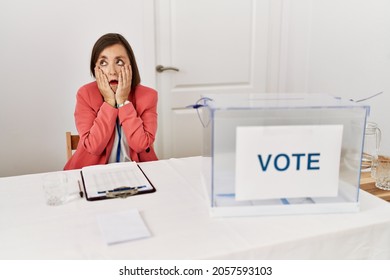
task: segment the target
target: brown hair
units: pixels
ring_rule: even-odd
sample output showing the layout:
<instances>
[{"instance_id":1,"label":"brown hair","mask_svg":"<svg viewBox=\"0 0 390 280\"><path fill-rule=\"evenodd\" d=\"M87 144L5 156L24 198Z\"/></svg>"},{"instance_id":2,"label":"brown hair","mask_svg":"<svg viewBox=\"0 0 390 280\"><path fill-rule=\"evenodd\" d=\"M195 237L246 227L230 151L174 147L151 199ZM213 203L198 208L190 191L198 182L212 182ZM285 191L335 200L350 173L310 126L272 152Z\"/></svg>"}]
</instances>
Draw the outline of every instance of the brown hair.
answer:
<instances>
[{"instance_id":1,"label":"brown hair","mask_svg":"<svg viewBox=\"0 0 390 280\"><path fill-rule=\"evenodd\" d=\"M135 57L131 47L127 40L121 35L116 33L109 33L100 37L96 42L92 50L91 58L90 63L90 70L93 77L95 78L95 66L100 54L104 49L113 45L118 44L122 45L126 50L128 57L129 57L132 70L132 80L131 89L133 90L141 81Z\"/></svg>"}]
</instances>

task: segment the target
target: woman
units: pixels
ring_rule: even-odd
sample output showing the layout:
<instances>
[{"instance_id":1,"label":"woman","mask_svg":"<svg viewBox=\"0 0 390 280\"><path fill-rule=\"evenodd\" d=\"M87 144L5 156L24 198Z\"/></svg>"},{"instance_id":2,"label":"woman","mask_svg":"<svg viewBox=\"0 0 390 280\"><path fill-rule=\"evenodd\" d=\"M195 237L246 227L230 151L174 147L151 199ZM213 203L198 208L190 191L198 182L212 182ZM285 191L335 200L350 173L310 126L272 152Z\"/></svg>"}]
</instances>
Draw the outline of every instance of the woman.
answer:
<instances>
[{"instance_id":1,"label":"woman","mask_svg":"<svg viewBox=\"0 0 390 280\"><path fill-rule=\"evenodd\" d=\"M134 54L127 40L120 34L109 33L98 39L93 48L91 57L90 68L92 75L96 78L94 82L87 84L80 88L77 94L77 101L74 115L77 129L80 136L80 140L76 151L66 164L64 169L76 169L91 165L128 161L145 161L158 160L153 148L157 127L157 92L140 84L140 77Z\"/></svg>"}]
</instances>

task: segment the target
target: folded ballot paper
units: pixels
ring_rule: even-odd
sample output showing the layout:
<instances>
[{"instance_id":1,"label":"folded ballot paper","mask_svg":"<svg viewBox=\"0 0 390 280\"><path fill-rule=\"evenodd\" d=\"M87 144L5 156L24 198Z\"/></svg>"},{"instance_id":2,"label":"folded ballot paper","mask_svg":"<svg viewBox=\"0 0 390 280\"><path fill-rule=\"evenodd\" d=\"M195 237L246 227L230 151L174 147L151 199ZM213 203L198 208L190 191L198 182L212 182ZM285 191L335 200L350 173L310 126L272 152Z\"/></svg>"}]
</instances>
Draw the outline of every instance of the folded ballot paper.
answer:
<instances>
[{"instance_id":1,"label":"folded ballot paper","mask_svg":"<svg viewBox=\"0 0 390 280\"><path fill-rule=\"evenodd\" d=\"M99 215L97 218L100 229L107 244L110 245L129 241L143 238L150 237L151 235L137 209L130 209L130 210L113 213Z\"/></svg>"},{"instance_id":2,"label":"folded ballot paper","mask_svg":"<svg viewBox=\"0 0 390 280\"><path fill-rule=\"evenodd\" d=\"M81 173L86 199L90 201L111 198L122 197L122 198L134 195L154 192L155 190L152 184L143 172L136 162L123 162L121 163L114 163L103 165L88 166L81 169Z\"/></svg>"}]
</instances>

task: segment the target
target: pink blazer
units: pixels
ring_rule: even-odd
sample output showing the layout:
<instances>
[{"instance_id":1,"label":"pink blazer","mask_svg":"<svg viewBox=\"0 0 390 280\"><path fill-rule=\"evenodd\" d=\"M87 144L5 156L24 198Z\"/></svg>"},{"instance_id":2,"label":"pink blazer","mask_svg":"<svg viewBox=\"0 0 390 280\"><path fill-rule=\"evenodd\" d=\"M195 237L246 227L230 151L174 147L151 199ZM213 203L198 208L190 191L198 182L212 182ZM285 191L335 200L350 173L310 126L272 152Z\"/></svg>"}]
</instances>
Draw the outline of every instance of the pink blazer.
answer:
<instances>
[{"instance_id":1,"label":"pink blazer","mask_svg":"<svg viewBox=\"0 0 390 280\"><path fill-rule=\"evenodd\" d=\"M129 96L130 103L117 109L104 102L103 98L99 90L96 81L82 86L77 93L77 101L74 115L77 129L80 136L80 140L76 151L66 164L64 170L81 168L85 166L101 164L107 164L114 143L116 122L117 117L123 129L130 150L130 157L134 162L158 160L153 148L157 127L157 91L139 84Z\"/></svg>"}]
</instances>

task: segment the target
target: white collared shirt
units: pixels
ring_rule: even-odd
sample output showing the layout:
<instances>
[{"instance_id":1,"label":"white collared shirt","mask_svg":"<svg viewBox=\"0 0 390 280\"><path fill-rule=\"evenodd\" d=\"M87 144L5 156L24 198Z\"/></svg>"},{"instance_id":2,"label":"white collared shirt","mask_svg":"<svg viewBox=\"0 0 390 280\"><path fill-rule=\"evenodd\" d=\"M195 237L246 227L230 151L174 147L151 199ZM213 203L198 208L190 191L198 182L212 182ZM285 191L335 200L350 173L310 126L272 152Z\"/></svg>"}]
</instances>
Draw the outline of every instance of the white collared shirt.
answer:
<instances>
[{"instance_id":1,"label":"white collared shirt","mask_svg":"<svg viewBox=\"0 0 390 280\"><path fill-rule=\"evenodd\" d=\"M122 128L122 126L116 125L115 131L115 135L114 144L109 158L108 163L113 163L117 162L117 154L119 137L118 128L119 127L121 133L120 146L120 153L119 162L127 162L132 161L129 155L130 154L130 150L127 141L126 137Z\"/></svg>"}]
</instances>

